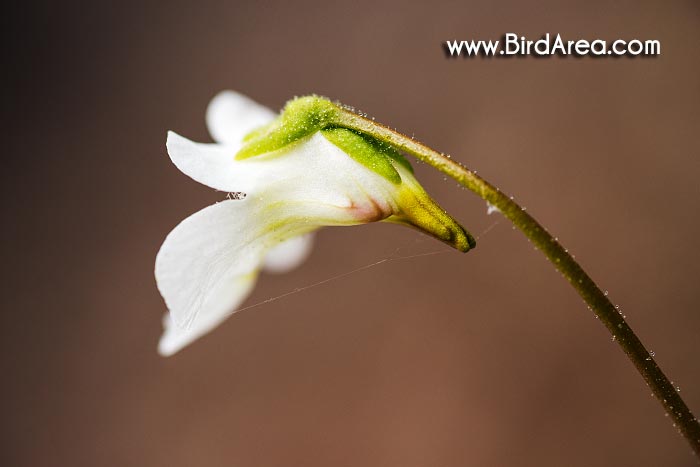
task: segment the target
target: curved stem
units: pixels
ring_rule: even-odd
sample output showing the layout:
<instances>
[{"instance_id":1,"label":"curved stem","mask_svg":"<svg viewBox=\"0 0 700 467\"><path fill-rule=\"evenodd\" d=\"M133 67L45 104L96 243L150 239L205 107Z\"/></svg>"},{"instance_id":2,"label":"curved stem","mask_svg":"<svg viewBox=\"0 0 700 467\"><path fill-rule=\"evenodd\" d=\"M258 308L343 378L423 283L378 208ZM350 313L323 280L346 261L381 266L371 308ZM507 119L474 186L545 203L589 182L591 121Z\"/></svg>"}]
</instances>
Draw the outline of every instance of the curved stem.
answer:
<instances>
[{"instance_id":1,"label":"curved stem","mask_svg":"<svg viewBox=\"0 0 700 467\"><path fill-rule=\"evenodd\" d=\"M496 208L518 228L552 263L584 300L599 319L607 328L615 340L635 366L655 396L659 400L679 431L688 441L696 455L700 458L700 425L673 385L659 367L652 356L624 319L622 314L561 244L539 223L510 197L470 170L446 156L400 133L354 113L344 108L338 117L338 125L370 135L407 153L443 172Z\"/></svg>"}]
</instances>

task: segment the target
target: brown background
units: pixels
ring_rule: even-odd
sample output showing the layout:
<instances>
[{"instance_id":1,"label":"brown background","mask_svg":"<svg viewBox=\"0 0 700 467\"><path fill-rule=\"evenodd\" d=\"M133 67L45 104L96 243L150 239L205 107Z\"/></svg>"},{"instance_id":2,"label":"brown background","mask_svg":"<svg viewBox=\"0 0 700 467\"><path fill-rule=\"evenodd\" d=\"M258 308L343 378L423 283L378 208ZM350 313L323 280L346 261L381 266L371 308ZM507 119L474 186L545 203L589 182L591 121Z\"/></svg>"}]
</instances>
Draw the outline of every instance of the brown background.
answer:
<instances>
[{"instance_id":1,"label":"brown background","mask_svg":"<svg viewBox=\"0 0 700 467\"><path fill-rule=\"evenodd\" d=\"M480 239L478 249L466 255L451 252L384 263L236 315L207 337L171 359L162 359L155 352L164 306L152 278L154 256L164 237L181 219L224 196L188 179L170 163L164 148L166 128L205 142L204 111L209 99L221 89L234 88L276 109L292 96L315 92L351 104L457 158L512 194L556 234L619 305L697 413L700 409L699 235L700 8L696 2L524 2L321 3L281 2L114 2L67 6L59 1L6 17L5 44L9 49L3 172L2 421L0 464L16 466L486 466L695 465L689 449L606 331L537 251L497 215L487 216L484 203L421 165L417 172L433 195ZM386 258L446 250L445 246L408 229L380 224L322 230L312 257L298 271L282 276L263 275L249 305ZM663 55L649 59L446 59L440 44L447 39L497 39L508 31L535 38L548 31L568 38L659 39Z\"/></svg>"}]
</instances>

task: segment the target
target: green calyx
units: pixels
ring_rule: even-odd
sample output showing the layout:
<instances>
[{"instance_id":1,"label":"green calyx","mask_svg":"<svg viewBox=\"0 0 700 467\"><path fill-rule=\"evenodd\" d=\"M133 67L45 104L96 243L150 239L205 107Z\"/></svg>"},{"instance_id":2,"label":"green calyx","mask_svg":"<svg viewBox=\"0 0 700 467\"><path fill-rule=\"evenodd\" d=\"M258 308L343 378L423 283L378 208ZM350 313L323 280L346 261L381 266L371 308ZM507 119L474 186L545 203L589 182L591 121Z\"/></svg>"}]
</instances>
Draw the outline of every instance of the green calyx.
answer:
<instances>
[{"instance_id":1,"label":"green calyx","mask_svg":"<svg viewBox=\"0 0 700 467\"><path fill-rule=\"evenodd\" d=\"M245 144L236 156L237 161L278 150L303 138L332 125L339 108L327 99L316 96L308 96L293 99L287 103L280 116L273 122L248 134L244 139Z\"/></svg>"},{"instance_id":2,"label":"green calyx","mask_svg":"<svg viewBox=\"0 0 700 467\"><path fill-rule=\"evenodd\" d=\"M337 126L336 122L339 108L329 100L318 96L307 96L294 99L287 103L280 116L270 124L257 129L245 136L243 148L235 155L237 161L276 151L320 131L331 142L359 163L395 184L401 184L401 178L393 164L398 164L413 172L409 162L390 145L358 132Z\"/></svg>"},{"instance_id":3,"label":"green calyx","mask_svg":"<svg viewBox=\"0 0 700 467\"><path fill-rule=\"evenodd\" d=\"M401 177L393 165L394 162L406 166L410 168L408 161L389 145L380 142L370 137L361 134L355 131L337 127L322 130L323 135L332 143L346 153L356 161L395 184L401 184Z\"/></svg>"}]
</instances>

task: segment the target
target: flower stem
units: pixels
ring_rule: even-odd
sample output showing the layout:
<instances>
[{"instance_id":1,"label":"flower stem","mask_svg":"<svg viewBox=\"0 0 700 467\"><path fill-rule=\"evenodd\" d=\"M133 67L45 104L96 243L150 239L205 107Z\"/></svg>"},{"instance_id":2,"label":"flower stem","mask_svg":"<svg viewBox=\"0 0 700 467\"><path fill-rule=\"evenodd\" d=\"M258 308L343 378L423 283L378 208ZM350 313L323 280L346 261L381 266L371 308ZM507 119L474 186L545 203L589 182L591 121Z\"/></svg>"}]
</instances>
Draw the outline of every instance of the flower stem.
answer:
<instances>
[{"instance_id":1,"label":"flower stem","mask_svg":"<svg viewBox=\"0 0 700 467\"><path fill-rule=\"evenodd\" d=\"M369 135L409 154L443 172L496 208L518 228L552 263L583 299L612 335L615 340L637 369L679 431L687 440L696 455L700 459L700 425L674 386L665 375L619 311L597 285L568 252L551 234L509 196L459 163L403 134L361 116L348 109L343 108L337 117L337 124Z\"/></svg>"}]
</instances>

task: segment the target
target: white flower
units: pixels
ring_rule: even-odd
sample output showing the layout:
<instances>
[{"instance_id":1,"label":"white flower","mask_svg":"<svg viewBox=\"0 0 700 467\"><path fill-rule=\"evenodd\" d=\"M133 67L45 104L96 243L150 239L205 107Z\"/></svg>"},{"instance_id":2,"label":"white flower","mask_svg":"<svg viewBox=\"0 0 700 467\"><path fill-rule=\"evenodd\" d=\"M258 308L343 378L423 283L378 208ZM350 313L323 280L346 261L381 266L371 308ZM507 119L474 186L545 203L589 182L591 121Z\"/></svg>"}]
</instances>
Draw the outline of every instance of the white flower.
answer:
<instances>
[{"instance_id":1,"label":"white flower","mask_svg":"<svg viewBox=\"0 0 700 467\"><path fill-rule=\"evenodd\" d=\"M167 148L171 159L180 170L195 180L218 190L236 193L233 198L210 206L185 219L167 236L156 258L155 273L157 284L170 312L164 319L165 331L157 348L162 355L171 355L215 327L236 310L248 296L262 267L278 271L288 270L302 262L310 250L312 232L323 226L351 225L383 220L418 227L465 252L474 245L473 239L425 193L414 177L408 163L395 151L363 135L327 124L327 117L336 107L327 100L315 97L292 100L281 117L241 95L227 91L215 96L207 111L207 125L217 144L194 143L172 132L168 133Z\"/></svg>"}]
</instances>

